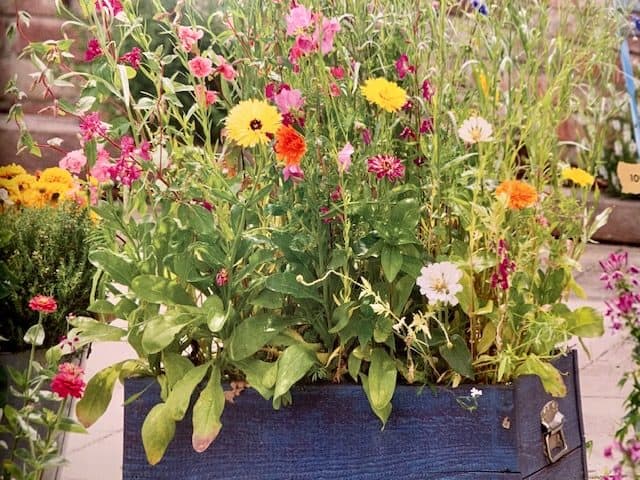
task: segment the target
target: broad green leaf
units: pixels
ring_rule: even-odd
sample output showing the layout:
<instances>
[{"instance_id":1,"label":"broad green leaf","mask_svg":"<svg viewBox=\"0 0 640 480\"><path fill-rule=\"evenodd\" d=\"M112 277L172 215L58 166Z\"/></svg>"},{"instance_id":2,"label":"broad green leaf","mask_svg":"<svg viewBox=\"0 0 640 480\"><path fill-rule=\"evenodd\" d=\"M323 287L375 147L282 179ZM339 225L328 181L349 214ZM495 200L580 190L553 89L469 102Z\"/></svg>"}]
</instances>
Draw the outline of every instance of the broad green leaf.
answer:
<instances>
[{"instance_id":1,"label":"broad green leaf","mask_svg":"<svg viewBox=\"0 0 640 480\"><path fill-rule=\"evenodd\" d=\"M31 326L25 333L23 338L24 342L31 345L40 346L42 345L45 339L45 332L43 327L41 323L38 323Z\"/></svg>"},{"instance_id":2,"label":"broad green leaf","mask_svg":"<svg viewBox=\"0 0 640 480\"><path fill-rule=\"evenodd\" d=\"M315 363L315 355L309 350L301 345L292 345L285 350L278 359L278 367L274 395L274 400L288 392L293 385L304 376Z\"/></svg>"},{"instance_id":3,"label":"broad green leaf","mask_svg":"<svg viewBox=\"0 0 640 480\"><path fill-rule=\"evenodd\" d=\"M396 385L397 373L393 359L381 348L375 348L372 353L368 376L368 385L370 402L375 410L382 410L390 403L394 393Z\"/></svg>"},{"instance_id":4,"label":"broad green leaf","mask_svg":"<svg viewBox=\"0 0 640 480\"><path fill-rule=\"evenodd\" d=\"M173 311L168 312L163 315L157 315L150 320L145 327L142 336L142 347L146 353L157 353L172 343L183 328L191 324L203 320L203 318L187 313Z\"/></svg>"},{"instance_id":5,"label":"broad green leaf","mask_svg":"<svg viewBox=\"0 0 640 480\"><path fill-rule=\"evenodd\" d=\"M602 315L595 309L591 307L580 307L573 311L567 318L568 324L568 330L573 334L580 337L598 337L604 335L604 324Z\"/></svg>"},{"instance_id":6,"label":"broad green leaf","mask_svg":"<svg viewBox=\"0 0 640 480\"><path fill-rule=\"evenodd\" d=\"M230 359L235 361L242 360L252 355L265 345L294 321L293 319L286 317L276 317L268 315L257 315L243 320L233 331L227 343L227 347Z\"/></svg>"},{"instance_id":7,"label":"broad green leaf","mask_svg":"<svg viewBox=\"0 0 640 480\"><path fill-rule=\"evenodd\" d=\"M225 400L224 393L221 383L221 376L219 367L214 366L211 375L207 384L200 394L194 405L192 417L193 426L192 445L195 451L200 453L206 450L215 439L220 431L222 425L220 420L224 407Z\"/></svg>"},{"instance_id":8,"label":"broad green leaf","mask_svg":"<svg viewBox=\"0 0 640 480\"><path fill-rule=\"evenodd\" d=\"M282 295L280 293L265 289L256 296L249 299L249 303L254 306L269 309L277 309L282 307L283 299Z\"/></svg>"},{"instance_id":9,"label":"broad green leaf","mask_svg":"<svg viewBox=\"0 0 640 480\"><path fill-rule=\"evenodd\" d=\"M142 300L153 303L166 304L194 305L193 299L187 292L178 282L154 275L139 275L132 280L131 284L131 288L136 295Z\"/></svg>"},{"instance_id":10,"label":"broad green leaf","mask_svg":"<svg viewBox=\"0 0 640 480\"><path fill-rule=\"evenodd\" d=\"M162 358L163 364L166 374L169 389L172 389L179 380L184 377L187 372L193 368L193 363L186 357L174 352L162 352Z\"/></svg>"},{"instance_id":11,"label":"broad green leaf","mask_svg":"<svg viewBox=\"0 0 640 480\"><path fill-rule=\"evenodd\" d=\"M382 343L386 342L389 337L393 334L393 326L395 322L392 318L383 317L379 317L376 322L373 333L374 338L375 342Z\"/></svg>"},{"instance_id":12,"label":"broad green leaf","mask_svg":"<svg viewBox=\"0 0 640 480\"><path fill-rule=\"evenodd\" d=\"M460 282L463 288L461 292L457 293L456 297L458 298L460 305L463 311L469 315L473 313L475 309L478 304L472 279L467 272L463 272L463 274Z\"/></svg>"},{"instance_id":13,"label":"broad green leaf","mask_svg":"<svg viewBox=\"0 0 640 480\"><path fill-rule=\"evenodd\" d=\"M247 359L233 363L242 370L246 377L247 382L267 400L273 396L273 392L277 377L278 366L278 362L265 362L255 359Z\"/></svg>"},{"instance_id":14,"label":"broad green leaf","mask_svg":"<svg viewBox=\"0 0 640 480\"><path fill-rule=\"evenodd\" d=\"M396 247L392 247L386 244L382 249L381 256L381 263L384 274L388 282L393 282L402 267L403 261L403 257L400 250Z\"/></svg>"},{"instance_id":15,"label":"broad green leaf","mask_svg":"<svg viewBox=\"0 0 640 480\"><path fill-rule=\"evenodd\" d=\"M203 311L207 319L207 323L208 327L211 332L217 332L221 330L226 320L224 307L221 299L215 295L211 295L206 299L201 308Z\"/></svg>"},{"instance_id":16,"label":"broad green leaf","mask_svg":"<svg viewBox=\"0 0 640 480\"><path fill-rule=\"evenodd\" d=\"M70 319L71 326L72 325L77 328L83 337L83 341L119 341L127 334L126 330L104 323L88 317L77 317Z\"/></svg>"},{"instance_id":17,"label":"broad green leaf","mask_svg":"<svg viewBox=\"0 0 640 480\"><path fill-rule=\"evenodd\" d=\"M354 302L348 302L340 305L333 311L332 322L334 325L330 330L329 328L329 333L337 333L348 325L351 315L350 309Z\"/></svg>"},{"instance_id":18,"label":"broad green leaf","mask_svg":"<svg viewBox=\"0 0 640 480\"><path fill-rule=\"evenodd\" d=\"M174 421L178 421L182 420L188 408L192 394L197 385L201 382L210 367L210 363L206 363L193 368L186 373L183 378L178 381L171 390L167 399L166 404L167 408Z\"/></svg>"},{"instance_id":19,"label":"broad green leaf","mask_svg":"<svg viewBox=\"0 0 640 480\"><path fill-rule=\"evenodd\" d=\"M162 458L168 446L175 434L175 422L173 419L171 410L165 403L161 403L154 406L149 412L144 421L141 431L143 445L149 464L156 465Z\"/></svg>"},{"instance_id":20,"label":"broad green leaf","mask_svg":"<svg viewBox=\"0 0 640 480\"><path fill-rule=\"evenodd\" d=\"M102 314L115 314L115 305L104 299L94 301L88 308L89 313L90 312Z\"/></svg>"},{"instance_id":21,"label":"broad green leaf","mask_svg":"<svg viewBox=\"0 0 640 480\"><path fill-rule=\"evenodd\" d=\"M76 406L76 415L81 424L85 427L93 425L105 412L111 400L115 383L119 376L119 369L117 365L112 365L95 374L87 383L83 397L79 400Z\"/></svg>"},{"instance_id":22,"label":"broad green leaf","mask_svg":"<svg viewBox=\"0 0 640 480\"><path fill-rule=\"evenodd\" d=\"M85 434L89 432L81 425L82 424L77 423L74 419L70 418L61 418L58 422L57 427L60 431Z\"/></svg>"},{"instance_id":23,"label":"broad green leaf","mask_svg":"<svg viewBox=\"0 0 640 480\"><path fill-rule=\"evenodd\" d=\"M297 281L295 274L288 272L278 273L268 276L265 284L266 288L273 291L291 295L298 299L312 299L322 304L322 297L318 294L314 288L306 286Z\"/></svg>"},{"instance_id":24,"label":"broad green leaf","mask_svg":"<svg viewBox=\"0 0 640 480\"><path fill-rule=\"evenodd\" d=\"M497 334L497 330L495 325L491 322L487 322L485 326L481 337L477 344L477 353L480 354L487 352L494 342L496 338Z\"/></svg>"},{"instance_id":25,"label":"broad green leaf","mask_svg":"<svg viewBox=\"0 0 640 480\"><path fill-rule=\"evenodd\" d=\"M415 277L406 274L395 283L391 298L392 300L392 306L393 312L400 317L404 310L407 302L413 290L415 283Z\"/></svg>"},{"instance_id":26,"label":"broad green leaf","mask_svg":"<svg viewBox=\"0 0 640 480\"><path fill-rule=\"evenodd\" d=\"M445 343L438 348L441 355L454 371L468 378L473 379L474 377L474 373L472 365L472 359L470 351L466 343L463 338L456 334L450 337L451 343L451 348Z\"/></svg>"},{"instance_id":27,"label":"broad green leaf","mask_svg":"<svg viewBox=\"0 0 640 480\"><path fill-rule=\"evenodd\" d=\"M390 415L392 410L392 405L390 401L381 408L374 406L370 393L370 383L367 375L361 373L360 376L364 390L368 400L373 412L378 416L382 422L384 427Z\"/></svg>"},{"instance_id":28,"label":"broad green leaf","mask_svg":"<svg viewBox=\"0 0 640 480\"><path fill-rule=\"evenodd\" d=\"M98 268L104 271L116 282L128 286L134 277L138 274L138 270L136 266L123 256L106 250L94 250L89 255L89 259L92 264Z\"/></svg>"},{"instance_id":29,"label":"broad green leaf","mask_svg":"<svg viewBox=\"0 0 640 480\"><path fill-rule=\"evenodd\" d=\"M357 357L353 351L349 354L348 361L348 369L349 373L353 380L357 382L362 362L362 359Z\"/></svg>"},{"instance_id":30,"label":"broad green leaf","mask_svg":"<svg viewBox=\"0 0 640 480\"><path fill-rule=\"evenodd\" d=\"M519 376L528 374L537 375L540 379L545 391L555 397L564 397L567 393L567 389L561 374L554 366L547 362L542 360L534 355L529 355L526 359L516 370L516 375Z\"/></svg>"}]
</instances>

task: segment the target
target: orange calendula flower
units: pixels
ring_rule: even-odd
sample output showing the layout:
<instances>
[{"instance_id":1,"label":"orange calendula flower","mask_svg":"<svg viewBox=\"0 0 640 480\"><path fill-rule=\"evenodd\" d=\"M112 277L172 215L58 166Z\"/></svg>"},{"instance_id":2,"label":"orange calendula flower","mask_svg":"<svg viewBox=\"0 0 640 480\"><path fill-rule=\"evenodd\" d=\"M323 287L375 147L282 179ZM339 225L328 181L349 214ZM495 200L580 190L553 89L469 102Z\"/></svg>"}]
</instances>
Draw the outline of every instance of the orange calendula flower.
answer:
<instances>
[{"instance_id":1,"label":"orange calendula flower","mask_svg":"<svg viewBox=\"0 0 640 480\"><path fill-rule=\"evenodd\" d=\"M536 203L538 196L536 189L532 186L524 182L517 180L508 180L502 182L497 188L495 192L498 195L505 194L507 198L509 208L516 210L518 210L529 207Z\"/></svg>"},{"instance_id":2,"label":"orange calendula flower","mask_svg":"<svg viewBox=\"0 0 640 480\"><path fill-rule=\"evenodd\" d=\"M276 153L276 158L281 161L284 161L287 166L299 165L302 157L303 157L306 151L306 144L303 136L290 126L281 126L276 133L274 149Z\"/></svg>"}]
</instances>

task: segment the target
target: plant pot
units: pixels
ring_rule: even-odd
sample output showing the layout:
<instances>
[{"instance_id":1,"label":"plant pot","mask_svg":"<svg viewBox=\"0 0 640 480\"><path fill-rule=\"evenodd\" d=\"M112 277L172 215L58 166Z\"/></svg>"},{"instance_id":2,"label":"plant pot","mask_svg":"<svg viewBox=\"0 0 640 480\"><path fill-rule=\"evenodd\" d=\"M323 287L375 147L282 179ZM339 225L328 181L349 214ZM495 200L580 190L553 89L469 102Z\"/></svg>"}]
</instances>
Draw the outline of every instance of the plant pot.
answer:
<instances>
[{"instance_id":1,"label":"plant pot","mask_svg":"<svg viewBox=\"0 0 640 480\"><path fill-rule=\"evenodd\" d=\"M202 479L373 479L384 478L456 480L579 480L587 480L587 475L576 354L572 353L555 363L562 373L568 389L567 397L554 399L545 393L537 377L526 376L509 385L482 385L483 394L478 399L478 408L472 411L460 405L459 398L469 395L470 385L454 389L398 386L393 399L393 411L384 430L371 411L360 385L311 385L293 390L293 405L277 411L253 390L246 390L231 404L226 404L222 419L223 428L214 443L202 455L191 450L191 412L177 425L176 434L161 462L154 466L147 465L140 432L146 414L159 399L159 388L155 383L139 398L125 406L123 480ZM555 400L564 420L548 439L541 423L541 410L550 400ZM153 379L139 378L125 381L125 398L142 391ZM558 444L550 458L547 454L547 441Z\"/></svg>"}]
</instances>

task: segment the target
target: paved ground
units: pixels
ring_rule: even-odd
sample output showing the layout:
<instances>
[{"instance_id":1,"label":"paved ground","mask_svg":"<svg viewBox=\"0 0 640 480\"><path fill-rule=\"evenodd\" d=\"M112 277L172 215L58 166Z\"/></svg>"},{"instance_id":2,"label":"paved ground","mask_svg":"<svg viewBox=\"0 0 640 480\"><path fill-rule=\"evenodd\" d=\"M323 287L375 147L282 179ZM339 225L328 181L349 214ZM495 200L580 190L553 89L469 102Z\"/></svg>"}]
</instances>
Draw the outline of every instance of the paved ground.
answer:
<instances>
[{"instance_id":1,"label":"paved ground","mask_svg":"<svg viewBox=\"0 0 640 480\"><path fill-rule=\"evenodd\" d=\"M602 455L603 449L611 442L612 436L622 415L622 402L626 393L618 388L617 383L623 372L633 367L630 358L632 343L622 334L613 335L608 332L602 338L587 341L589 355L580 350L581 385L585 427L587 439L594 443L588 458L591 477L597 479L609 463ZM112 404L102 419L91 428L88 435L70 435L65 445L65 454L69 464L62 470L60 480L117 480L121 478L122 438L122 416L123 390L117 383ZM606 292L602 289L598 279L600 270L597 262L611 252L621 248L615 246L591 245L583 257L583 270L578 276L578 281L586 290L589 296L588 300L572 300L573 305L590 305L602 310ZM112 362L133 356L127 345L115 343L104 343L95 346L86 366L86 373L90 376ZM627 248L634 263L640 266L640 248Z\"/></svg>"}]
</instances>

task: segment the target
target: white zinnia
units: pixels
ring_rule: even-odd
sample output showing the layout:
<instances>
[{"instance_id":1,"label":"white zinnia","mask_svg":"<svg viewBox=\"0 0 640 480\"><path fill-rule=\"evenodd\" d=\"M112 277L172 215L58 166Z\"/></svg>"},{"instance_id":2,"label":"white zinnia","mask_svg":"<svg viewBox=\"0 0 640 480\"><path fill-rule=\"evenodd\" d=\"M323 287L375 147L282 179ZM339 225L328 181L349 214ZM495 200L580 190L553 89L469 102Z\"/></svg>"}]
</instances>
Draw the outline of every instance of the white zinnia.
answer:
<instances>
[{"instance_id":1,"label":"white zinnia","mask_svg":"<svg viewBox=\"0 0 640 480\"><path fill-rule=\"evenodd\" d=\"M462 291L462 286L460 283L462 276L462 272L454 263L445 261L428 265L421 269L421 275L417 278L416 283L420 288L420 292L427 297L430 302L439 302L448 303L454 306L458 304L458 300L456 294Z\"/></svg>"},{"instance_id":2,"label":"white zinnia","mask_svg":"<svg viewBox=\"0 0 640 480\"><path fill-rule=\"evenodd\" d=\"M8 206L14 204L13 200L11 199L7 190L1 187L0 192L0 203L1 203Z\"/></svg>"},{"instance_id":3,"label":"white zinnia","mask_svg":"<svg viewBox=\"0 0 640 480\"><path fill-rule=\"evenodd\" d=\"M493 140L492 136L493 132L492 126L484 118L477 116L472 116L463 122L461 126L458 130L458 134L462 140L469 144L473 144L481 142L487 142Z\"/></svg>"}]
</instances>

